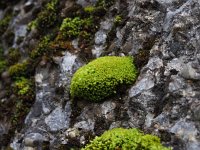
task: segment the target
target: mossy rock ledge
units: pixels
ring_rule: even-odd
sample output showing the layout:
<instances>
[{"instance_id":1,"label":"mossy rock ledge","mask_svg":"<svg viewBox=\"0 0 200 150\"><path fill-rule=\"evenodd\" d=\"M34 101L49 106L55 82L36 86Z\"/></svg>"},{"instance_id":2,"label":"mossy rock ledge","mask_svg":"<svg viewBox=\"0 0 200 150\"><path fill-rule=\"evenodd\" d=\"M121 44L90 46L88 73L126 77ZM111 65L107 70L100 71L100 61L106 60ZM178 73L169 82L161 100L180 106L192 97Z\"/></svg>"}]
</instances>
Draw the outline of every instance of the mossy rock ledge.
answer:
<instances>
[{"instance_id":1,"label":"mossy rock ledge","mask_svg":"<svg viewBox=\"0 0 200 150\"><path fill-rule=\"evenodd\" d=\"M75 97L93 101L98 102L104 100L112 95L116 94L116 92L120 86L125 85L129 85L133 84L137 76L137 70L134 64L133 63L133 58L130 56L125 57L109 56L104 56L106 57L101 57L96 59L92 61L86 65L78 69L74 75L71 82L70 91L72 98L76 98Z\"/></svg>"},{"instance_id":2,"label":"mossy rock ledge","mask_svg":"<svg viewBox=\"0 0 200 150\"><path fill-rule=\"evenodd\" d=\"M80 150L171 150L171 148L164 147L161 143L159 137L153 135L147 134L146 135L137 129L135 128L129 129L119 128L115 128L104 132L101 136L95 138L94 140L90 141L90 143Z\"/></svg>"}]
</instances>

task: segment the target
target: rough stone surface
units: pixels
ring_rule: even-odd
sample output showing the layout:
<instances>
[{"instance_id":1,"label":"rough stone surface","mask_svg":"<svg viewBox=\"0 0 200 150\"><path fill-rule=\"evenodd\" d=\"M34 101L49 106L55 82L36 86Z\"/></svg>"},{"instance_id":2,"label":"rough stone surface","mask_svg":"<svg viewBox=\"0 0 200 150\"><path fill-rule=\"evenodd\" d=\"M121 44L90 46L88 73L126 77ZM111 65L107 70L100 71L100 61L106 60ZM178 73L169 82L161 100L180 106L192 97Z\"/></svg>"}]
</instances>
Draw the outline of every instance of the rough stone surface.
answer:
<instances>
[{"instance_id":1,"label":"rough stone surface","mask_svg":"<svg viewBox=\"0 0 200 150\"><path fill-rule=\"evenodd\" d=\"M69 122L66 122L66 121L68 118L70 114L66 114L62 108L58 108L60 107L56 108L46 119L45 117L45 123L50 127L50 131L55 132L61 129L64 129L69 127ZM65 110L68 111L70 110Z\"/></svg>"},{"instance_id":2,"label":"rough stone surface","mask_svg":"<svg viewBox=\"0 0 200 150\"><path fill-rule=\"evenodd\" d=\"M71 101L69 91L71 78L77 69L88 62L90 60L81 56L82 49L78 44L78 38L71 43L76 49L74 53L67 51L53 57L50 61L40 62L35 71L36 95L35 103L26 117L23 129L17 132L10 143L14 150L19 150L40 149L44 144L48 144L49 149L58 149L64 145L68 148L79 148L88 142L88 139L101 134L106 130L118 127L132 128L137 127L148 133L152 133L159 136L164 144L173 147L174 150L198 150L200 146L200 103L199 99L200 95L200 4L199 0L126 0L122 1L116 1L107 11L105 16L100 19L100 27L94 36L93 43L90 48L91 54L94 58L106 55L117 55L119 56L130 55L135 57L135 62L139 69L138 79L129 89L101 103L93 103L81 100L77 100ZM14 19L10 22L8 30L5 34L11 29L14 33L14 39L12 43L12 47L19 48L23 53L33 48L37 42L38 32L36 31L27 32L26 29L29 22L34 18L33 14L41 9L43 1L29 1L20 1L12 6L16 13ZM1 77L0 97L2 104L9 102L10 97L5 95L4 86L4 80L9 83L12 82L6 71ZM7 132L10 125L6 118L0 118L0 143L4 140L4 136ZM68 0L67 1L61 0L64 7L61 11L62 17L66 15L68 11L72 9L75 2ZM76 5L83 7L95 4L97 0L77 0ZM119 26L115 25L115 16L118 14L122 15L122 21ZM3 47L6 49L5 53L8 53L9 44L2 38ZM4 14L7 10L0 10L0 19ZM23 40L19 43L16 42L23 36Z\"/></svg>"}]
</instances>

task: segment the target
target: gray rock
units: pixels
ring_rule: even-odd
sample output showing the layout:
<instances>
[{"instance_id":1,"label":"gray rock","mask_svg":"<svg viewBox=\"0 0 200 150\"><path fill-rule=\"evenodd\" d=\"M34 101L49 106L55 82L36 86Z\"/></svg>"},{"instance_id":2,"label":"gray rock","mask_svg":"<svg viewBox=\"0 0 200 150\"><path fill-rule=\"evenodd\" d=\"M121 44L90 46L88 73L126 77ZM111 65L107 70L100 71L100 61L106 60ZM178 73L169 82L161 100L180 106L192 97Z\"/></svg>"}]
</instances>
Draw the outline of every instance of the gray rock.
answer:
<instances>
[{"instance_id":1,"label":"gray rock","mask_svg":"<svg viewBox=\"0 0 200 150\"><path fill-rule=\"evenodd\" d=\"M154 87L154 80L153 78L149 76L149 77L144 78L139 81L138 82L137 84L130 89L129 93L129 97L133 97L141 93L146 90L148 90Z\"/></svg>"},{"instance_id":2,"label":"gray rock","mask_svg":"<svg viewBox=\"0 0 200 150\"><path fill-rule=\"evenodd\" d=\"M0 90L4 89L3 86L3 84L1 80L0 82Z\"/></svg>"},{"instance_id":3,"label":"gray rock","mask_svg":"<svg viewBox=\"0 0 200 150\"><path fill-rule=\"evenodd\" d=\"M70 138L74 138L79 136L80 134L78 129L74 128L69 128L66 132L66 136L69 136Z\"/></svg>"},{"instance_id":4,"label":"gray rock","mask_svg":"<svg viewBox=\"0 0 200 150\"><path fill-rule=\"evenodd\" d=\"M7 80L5 79L9 78L9 73L6 71L2 73L1 77L3 80Z\"/></svg>"},{"instance_id":5,"label":"gray rock","mask_svg":"<svg viewBox=\"0 0 200 150\"><path fill-rule=\"evenodd\" d=\"M107 36L105 32L101 31L98 31L95 35L95 44L100 45L100 44L104 44L106 41Z\"/></svg>"},{"instance_id":6,"label":"gray rock","mask_svg":"<svg viewBox=\"0 0 200 150\"><path fill-rule=\"evenodd\" d=\"M43 77L43 75L41 74L36 74L35 77L35 82L38 83L42 83Z\"/></svg>"},{"instance_id":7,"label":"gray rock","mask_svg":"<svg viewBox=\"0 0 200 150\"><path fill-rule=\"evenodd\" d=\"M11 82L11 80L8 72L6 71L4 71L1 75L2 81L7 84L10 84Z\"/></svg>"},{"instance_id":8,"label":"gray rock","mask_svg":"<svg viewBox=\"0 0 200 150\"><path fill-rule=\"evenodd\" d=\"M2 99L6 97L7 93L7 91L6 90L2 90L1 92L0 90L0 99Z\"/></svg>"},{"instance_id":9,"label":"gray rock","mask_svg":"<svg viewBox=\"0 0 200 150\"><path fill-rule=\"evenodd\" d=\"M173 75L172 77L171 75L171 82L169 83L169 87L168 87L170 92L174 92L178 90L182 89L186 86L184 84L184 80L183 79L178 77L178 76Z\"/></svg>"},{"instance_id":10,"label":"gray rock","mask_svg":"<svg viewBox=\"0 0 200 150\"><path fill-rule=\"evenodd\" d=\"M38 102L35 102L34 107L31 109L33 109L31 114L33 118L34 117L35 118L40 116L41 115L43 111L42 104L40 101L36 101Z\"/></svg>"},{"instance_id":11,"label":"gray rock","mask_svg":"<svg viewBox=\"0 0 200 150\"><path fill-rule=\"evenodd\" d=\"M92 50L92 54L96 57L98 57L102 54L106 47L107 33L108 35L109 31L111 31L113 24L113 18L107 18L100 23L100 28L95 34L95 44Z\"/></svg>"},{"instance_id":12,"label":"gray rock","mask_svg":"<svg viewBox=\"0 0 200 150\"><path fill-rule=\"evenodd\" d=\"M76 128L83 130L89 131L93 131L94 127L94 122L90 119L89 119L86 121L77 122L74 126Z\"/></svg>"},{"instance_id":13,"label":"gray rock","mask_svg":"<svg viewBox=\"0 0 200 150\"><path fill-rule=\"evenodd\" d=\"M27 12L31 10L34 6L34 3L30 1L29 1L25 3L24 8L25 12Z\"/></svg>"},{"instance_id":14,"label":"gray rock","mask_svg":"<svg viewBox=\"0 0 200 150\"><path fill-rule=\"evenodd\" d=\"M200 105L198 106L199 105L196 106L195 104L193 110L192 108L194 118L195 120L200 121Z\"/></svg>"},{"instance_id":15,"label":"gray rock","mask_svg":"<svg viewBox=\"0 0 200 150\"><path fill-rule=\"evenodd\" d=\"M116 104L113 102L104 102L101 107L103 109L101 111L103 115L107 120L112 120L110 121L114 120L115 116L114 109L116 108Z\"/></svg>"},{"instance_id":16,"label":"gray rock","mask_svg":"<svg viewBox=\"0 0 200 150\"><path fill-rule=\"evenodd\" d=\"M75 2L83 7L85 7L89 5L93 5L98 1L96 0L77 0L77 2Z\"/></svg>"},{"instance_id":17,"label":"gray rock","mask_svg":"<svg viewBox=\"0 0 200 150\"><path fill-rule=\"evenodd\" d=\"M166 66L164 75L167 76L168 76L172 73L169 71L173 71L173 70L177 71L177 73L181 71L184 65L181 59L175 58L172 60L168 63L167 62L167 66Z\"/></svg>"},{"instance_id":18,"label":"gray rock","mask_svg":"<svg viewBox=\"0 0 200 150\"><path fill-rule=\"evenodd\" d=\"M197 70L199 68L200 68L200 65L199 65L196 67L194 68L194 65L191 65L194 63L189 63L184 66L183 67L180 73L181 76L187 79L198 80L200 80L200 73L197 73ZM196 68L197 68L196 70L195 68Z\"/></svg>"},{"instance_id":19,"label":"gray rock","mask_svg":"<svg viewBox=\"0 0 200 150\"><path fill-rule=\"evenodd\" d=\"M62 108L59 107L57 108L46 118L45 119L45 123L50 127L50 131L53 131L54 132L59 130L68 128L69 126L69 122L68 117L69 117Z\"/></svg>"},{"instance_id":20,"label":"gray rock","mask_svg":"<svg viewBox=\"0 0 200 150\"><path fill-rule=\"evenodd\" d=\"M24 147L24 150L37 150L37 148L29 147Z\"/></svg>"},{"instance_id":21,"label":"gray rock","mask_svg":"<svg viewBox=\"0 0 200 150\"><path fill-rule=\"evenodd\" d=\"M111 124L109 129L111 129L121 127L121 124L123 124L119 121L115 122L114 122Z\"/></svg>"},{"instance_id":22,"label":"gray rock","mask_svg":"<svg viewBox=\"0 0 200 150\"><path fill-rule=\"evenodd\" d=\"M3 17L3 10L0 10L0 19L4 18Z\"/></svg>"},{"instance_id":23,"label":"gray rock","mask_svg":"<svg viewBox=\"0 0 200 150\"><path fill-rule=\"evenodd\" d=\"M192 150L197 150L192 148L194 148L195 148L200 144L196 142L198 141L197 140L196 137L198 132L194 124L189 122L185 122L184 120L181 120L177 122L170 130L170 132L175 134L185 141L189 141L192 143L188 143L188 147L190 147L191 149Z\"/></svg>"},{"instance_id":24,"label":"gray rock","mask_svg":"<svg viewBox=\"0 0 200 150\"><path fill-rule=\"evenodd\" d=\"M32 134L28 134L24 140L25 146L31 147L35 147L39 145L43 142L44 138L40 133L30 133Z\"/></svg>"},{"instance_id":25,"label":"gray rock","mask_svg":"<svg viewBox=\"0 0 200 150\"><path fill-rule=\"evenodd\" d=\"M36 141L43 141L38 137L26 136L37 133L41 134L43 138L47 136L46 141L49 142L49 149L58 149L63 143L68 147L79 146L86 143L89 137L100 134L109 128L120 127L130 128L135 127L140 128L165 138L163 144L171 146L175 149L194 150L198 149L200 141L199 138L199 98L200 94L199 89L200 85L199 81L200 77L200 27L200 4L198 0L128 0L126 1L117 1L114 5L107 9L106 15L100 18L100 27L95 34L93 39L94 43L89 49L92 53L93 57L99 57L103 55L115 55L119 56L128 55L134 56L140 52L144 52L150 58L140 65L136 59L137 66L141 66L137 80L123 96L119 94L115 97L108 99L104 102L98 103L89 102L81 100L71 103L70 90L70 85L71 79L76 70L91 60L91 58L85 58L84 50L79 47L79 38L71 42L75 50L73 54L67 50L52 57L53 63L49 61L42 62L42 65L38 65L35 72L36 94L36 100L25 120L25 127L20 131L16 133L11 145L16 150L31 148L33 149ZM12 47L19 48L25 58L30 50L34 49L38 42L39 35L38 30L26 31L27 25L37 14L47 0L39 1L22 1L9 7L14 11L16 10L17 14L13 16L8 29L13 31L15 36L14 41L10 43ZM94 6L97 0L79 0L62 2L62 8L59 12L63 18L70 16L74 8L79 9L79 7ZM4 90L4 84L7 79L9 84L11 84L10 77L6 74L1 78L2 85L0 92ZM115 16L122 13L122 22L119 26L114 25ZM8 48L7 38L1 38L3 47L7 50ZM16 42L19 37L24 37L20 44ZM0 10L0 19L6 13ZM27 6L27 13L23 8ZM4 126L2 132L6 131ZM37 145L38 149L42 147Z\"/></svg>"},{"instance_id":26,"label":"gray rock","mask_svg":"<svg viewBox=\"0 0 200 150\"><path fill-rule=\"evenodd\" d=\"M156 57L152 58L151 58L146 66L148 68L153 71L153 70L161 68L163 66L163 62L160 58Z\"/></svg>"}]
</instances>

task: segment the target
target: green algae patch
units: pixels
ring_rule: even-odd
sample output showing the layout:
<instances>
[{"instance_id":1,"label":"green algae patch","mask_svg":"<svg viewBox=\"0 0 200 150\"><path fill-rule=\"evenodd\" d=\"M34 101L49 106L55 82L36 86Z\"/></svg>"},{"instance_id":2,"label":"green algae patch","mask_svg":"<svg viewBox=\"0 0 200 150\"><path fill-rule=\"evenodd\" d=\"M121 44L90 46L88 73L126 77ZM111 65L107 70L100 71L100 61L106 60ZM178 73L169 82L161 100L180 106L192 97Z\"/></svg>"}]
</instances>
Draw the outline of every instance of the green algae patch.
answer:
<instances>
[{"instance_id":1,"label":"green algae patch","mask_svg":"<svg viewBox=\"0 0 200 150\"><path fill-rule=\"evenodd\" d=\"M81 149L84 150L171 150L171 148L167 148L163 146L160 142L160 139L156 136L155 136L148 134L143 134L142 132L135 128L131 129L116 128L107 131L102 134L101 136L97 137L93 140L84 148Z\"/></svg>"},{"instance_id":2,"label":"green algae patch","mask_svg":"<svg viewBox=\"0 0 200 150\"><path fill-rule=\"evenodd\" d=\"M106 57L101 57L92 61L86 65L80 68L74 75L71 82L70 92L73 99L75 97L93 101L96 102L101 101L110 96L116 93L118 88L122 85L129 85L133 84L137 76L137 72L136 68L133 63L133 58L131 57L126 57L108 56L104 56Z\"/></svg>"}]
</instances>

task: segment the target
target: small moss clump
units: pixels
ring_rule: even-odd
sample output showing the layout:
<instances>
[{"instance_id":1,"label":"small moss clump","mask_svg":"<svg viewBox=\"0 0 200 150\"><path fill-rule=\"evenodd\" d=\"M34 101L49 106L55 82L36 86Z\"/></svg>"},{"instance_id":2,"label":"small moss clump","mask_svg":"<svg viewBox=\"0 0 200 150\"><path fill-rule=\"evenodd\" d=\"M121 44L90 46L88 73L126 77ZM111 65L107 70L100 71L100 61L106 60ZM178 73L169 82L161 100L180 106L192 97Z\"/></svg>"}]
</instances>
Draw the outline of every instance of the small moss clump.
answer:
<instances>
[{"instance_id":1,"label":"small moss clump","mask_svg":"<svg viewBox=\"0 0 200 150\"><path fill-rule=\"evenodd\" d=\"M96 10L97 8L94 6L88 6L84 8L84 11L89 14L93 14Z\"/></svg>"},{"instance_id":2,"label":"small moss clump","mask_svg":"<svg viewBox=\"0 0 200 150\"><path fill-rule=\"evenodd\" d=\"M29 79L22 77L18 78L17 78L14 85L14 91L18 97L19 98L23 100L33 100L34 96L34 86L33 82Z\"/></svg>"},{"instance_id":3,"label":"small moss clump","mask_svg":"<svg viewBox=\"0 0 200 150\"><path fill-rule=\"evenodd\" d=\"M75 19L70 18L66 18L64 19L60 28L60 30L64 38L68 38L66 37L72 38L77 37L79 35L83 22L83 20L78 17L73 18Z\"/></svg>"},{"instance_id":4,"label":"small moss clump","mask_svg":"<svg viewBox=\"0 0 200 150\"><path fill-rule=\"evenodd\" d=\"M57 0L51 0L45 7L38 15L38 16L34 21L30 22L28 26L28 30L34 29L34 28L38 29L38 30L43 32L45 30L55 25L57 21L58 17L58 5L59 1Z\"/></svg>"},{"instance_id":5,"label":"small moss clump","mask_svg":"<svg viewBox=\"0 0 200 150\"><path fill-rule=\"evenodd\" d=\"M130 129L116 128L105 132L99 137L97 137L93 140L84 148L81 149L84 150L171 150L171 148L167 148L161 145L160 140L157 136L149 135L150 134L144 135L143 133L136 129Z\"/></svg>"},{"instance_id":6,"label":"small moss clump","mask_svg":"<svg viewBox=\"0 0 200 150\"><path fill-rule=\"evenodd\" d=\"M8 15L6 16L1 20L0 21L0 35L2 35L6 30L8 26L11 19L11 17L12 16Z\"/></svg>"},{"instance_id":7,"label":"small moss clump","mask_svg":"<svg viewBox=\"0 0 200 150\"><path fill-rule=\"evenodd\" d=\"M29 62L27 61L25 61L21 63L18 63L9 67L8 71L9 75L13 78L15 78L23 76L27 76L28 74Z\"/></svg>"},{"instance_id":8,"label":"small moss clump","mask_svg":"<svg viewBox=\"0 0 200 150\"><path fill-rule=\"evenodd\" d=\"M78 17L74 17L76 18L71 19L73 18L66 18L64 19L60 28L60 32L63 39L71 38L73 38L71 39L76 38L80 35L81 31L85 31L90 29L93 25L93 20L92 18L88 18L82 19Z\"/></svg>"},{"instance_id":9,"label":"small moss clump","mask_svg":"<svg viewBox=\"0 0 200 150\"><path fill-rule=\"evenodd\" d=\"M11 48L10 47L7 58L8 60L9 65L13 65L18 62L21 56L19 49Z\"/></svg>"},{"instance_id":10,"label":"small moss clump","mask_svg":"<svg viewBox=\"0 0 200 150\"><path fill-rule=\"evenodd\" d=\"M122 17L120 15L116 15L118 16L115 16L114 23L117 25L121 23L122 21Z\"/></svg>"},{"instance_id":11,"label":"small moss clump","mask_svg":"<svg viewBox=\"0 0 200 150\"><path fill-rule=\"evenodd\" d=\"M128 85L133 84L136 78L137 74L137 72L135 66L134 66L132 57L125 57L109 56L105 56L107 57L102 57L95 60L80 68L74 75L71 82L70 92L72 97L76 97L86 99L93 101L100 101L116 93L117 90L120 85Z\"/></svg>"},{"instance_id":12,"label":"small moss clump","mask_svg":"<svg viewBox=\"0 0 200 150\"><path fill-rule=\"evenodd\" d=\"M4 60L1 61L0 59L0 74L4 71L6 70L7 66L7 62Z\"/></svg>"},{"instance_id":13,"label":"small moss clump","mask_svg":"<svg viewBox=\"0 0 200 150\"><path fill-rule=\"evenodd\" d=\"M4 53L3 49L0 44L0 74L4 71L6 70L7 66L7 60L6 62L5 57L3 53Z\"/></svg>"},{"instance_id":14,"label":"small moss clump","mask_svg":"<svg viewBox=\"0 0 200 150\"><path fill-rule=\"evenodd\" d=\"M102 7L106 9L113 5L115 1L116 0L98 0L96 4L96 7Z\"/></svg>"},{"instance_id":15,"label":"small moss clump","mask_svg":"<svg viewBox=\"0 0 200 150\"><path fill-rule=\"evenodd\" d=\"M51 35L47 35L43 37L40 41L37 47L32 51L31 52L30 57L33 59L35 59L48 53L49 53L50 49L49 48L49 43L51 42L52 38L52 36Z\"/></svg>"}]
</instances>

